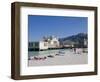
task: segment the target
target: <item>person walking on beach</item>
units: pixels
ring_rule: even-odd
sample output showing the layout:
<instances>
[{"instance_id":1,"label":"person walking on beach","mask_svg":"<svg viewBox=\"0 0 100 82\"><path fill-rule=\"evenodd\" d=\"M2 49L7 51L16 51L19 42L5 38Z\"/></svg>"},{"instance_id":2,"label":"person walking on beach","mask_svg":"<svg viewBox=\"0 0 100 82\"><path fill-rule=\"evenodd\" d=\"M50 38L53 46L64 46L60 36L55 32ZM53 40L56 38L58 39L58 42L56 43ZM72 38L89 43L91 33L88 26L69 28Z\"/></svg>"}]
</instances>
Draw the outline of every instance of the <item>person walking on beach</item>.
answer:
<instances>
[{"instance_id":1,"label":"person walking on beach","mask_svg":"<svg viewBox=\"0 0 100 82\"><path fill-rule=\"evenodd\" d=\"M76 48L74 48L74 53L76 53Z\"/></svg>"}]
</instances>

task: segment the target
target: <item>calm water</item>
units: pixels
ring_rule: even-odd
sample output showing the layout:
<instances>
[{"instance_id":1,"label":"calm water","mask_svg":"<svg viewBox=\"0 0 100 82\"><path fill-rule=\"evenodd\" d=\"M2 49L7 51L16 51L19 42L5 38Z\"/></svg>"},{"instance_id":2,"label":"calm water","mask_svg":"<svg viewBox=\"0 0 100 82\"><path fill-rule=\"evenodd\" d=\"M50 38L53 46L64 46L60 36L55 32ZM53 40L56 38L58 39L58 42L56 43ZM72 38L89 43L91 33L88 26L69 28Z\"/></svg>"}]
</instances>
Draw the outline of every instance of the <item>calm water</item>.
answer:
<instances>
[{"instance_id":1,"label":"calm water","mask_svg":"<svg viewBox=\"0 0 100 82\"><path fill-rule=\"evenodd\" d=\"M32 56L45 55L49 55L56 54L60 52L64 52L63 53L67 51L72 51L72 49L55 49L57 50L52 50L40 51L29 51L28 54L29 57Z\"/></svg>"}]
</instances>

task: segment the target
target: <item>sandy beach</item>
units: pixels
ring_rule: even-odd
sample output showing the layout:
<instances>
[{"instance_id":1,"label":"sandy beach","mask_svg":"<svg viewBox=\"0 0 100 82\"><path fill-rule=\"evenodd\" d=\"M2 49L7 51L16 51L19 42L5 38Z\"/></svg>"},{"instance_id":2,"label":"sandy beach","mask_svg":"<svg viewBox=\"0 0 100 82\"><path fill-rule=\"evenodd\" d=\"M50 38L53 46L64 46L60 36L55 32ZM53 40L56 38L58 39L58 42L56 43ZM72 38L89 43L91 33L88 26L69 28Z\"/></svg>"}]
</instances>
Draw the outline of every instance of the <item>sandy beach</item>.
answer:
<instances>
[{"instance_id":1,"label":"sandy beach","mask_svg":"<svg viewBox=\"0 0 100 82\"><path fill-rule=\"evenodd\" d=\"M63 52L59 52L59 54L52 53L52 54L43 55L41 56L42 55L36 56L31 56L31 59L28 60L28 66L43 66L58 65L72 65L83 64L87 64L88 62L88 53L84 53L83 54L82 49L77 49L77 50L76 54L73 50L64 51L64 54ZM35 60L37 59L34 59L34 57L38 58L42 58L38 60L39 59Z\"/></svg>"}]
</instances>

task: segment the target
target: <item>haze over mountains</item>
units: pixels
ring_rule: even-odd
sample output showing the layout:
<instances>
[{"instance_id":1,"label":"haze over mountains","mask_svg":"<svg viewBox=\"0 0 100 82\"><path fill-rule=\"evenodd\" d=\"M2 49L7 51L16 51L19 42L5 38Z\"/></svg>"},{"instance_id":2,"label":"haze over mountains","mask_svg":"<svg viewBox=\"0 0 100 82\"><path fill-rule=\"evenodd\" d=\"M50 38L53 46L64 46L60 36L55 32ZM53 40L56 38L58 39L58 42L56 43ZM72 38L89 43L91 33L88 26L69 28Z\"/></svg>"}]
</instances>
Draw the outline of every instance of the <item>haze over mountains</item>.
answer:
<instances>
[{"instance_id":1,"label":"haze over mountains","mask_svg":"<svg viewBox=\"0 0 100 82\"><path fill-rule=\"evenodd\" d=\"M78 33L78 34L66 37L62 38L59 38L60 44L73 44L84 45L84 40L87 40L88 38L88 37L87 33Z\"/></svg>"}]
</instances>

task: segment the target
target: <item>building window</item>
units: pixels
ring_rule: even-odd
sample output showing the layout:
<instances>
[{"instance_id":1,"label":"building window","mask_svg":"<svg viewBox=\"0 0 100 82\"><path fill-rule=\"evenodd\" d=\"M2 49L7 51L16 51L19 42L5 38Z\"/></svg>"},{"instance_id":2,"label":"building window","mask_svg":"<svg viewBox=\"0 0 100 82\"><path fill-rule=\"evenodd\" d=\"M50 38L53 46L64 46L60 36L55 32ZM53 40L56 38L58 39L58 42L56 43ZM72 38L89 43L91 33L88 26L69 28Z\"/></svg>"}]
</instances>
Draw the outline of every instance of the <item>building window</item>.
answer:
<instances>
[{"instance_id":1,"label":"building window","mask_svg":"<svg viewBox=\"0 0 100 82\"><path fill-rule=\"evenodd\" d=\"M33 43L29 43L29 47L32 47L33 45Z\"/></svg>"},{"instance_id":2,"label":"building window","mask_svg":"<svg viewBox=\"0 0 100 82\"><path fill-rule=\"evenodd\" d=\"M54 41L54 44L57 44L57 41Z\"/></svg>"},{"instance_id":3,"label":"building window","mask_svg":"<svg viewBox=\"0 0 100 82\"><path fill-rule=\"evenodd\" d=\"M44 46L47 46L47 43L44 43Z\"/></svg>"},{"instance_id":4,"label":"building window","mask_svg":"<svg viewBox=\"0 0 100 82\"><path fill-rule=\"evenodd\" d=\"M36 41L35 46L39 46L39 43L37 42Z\"/></svg>"}]
</instances>

